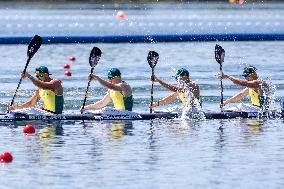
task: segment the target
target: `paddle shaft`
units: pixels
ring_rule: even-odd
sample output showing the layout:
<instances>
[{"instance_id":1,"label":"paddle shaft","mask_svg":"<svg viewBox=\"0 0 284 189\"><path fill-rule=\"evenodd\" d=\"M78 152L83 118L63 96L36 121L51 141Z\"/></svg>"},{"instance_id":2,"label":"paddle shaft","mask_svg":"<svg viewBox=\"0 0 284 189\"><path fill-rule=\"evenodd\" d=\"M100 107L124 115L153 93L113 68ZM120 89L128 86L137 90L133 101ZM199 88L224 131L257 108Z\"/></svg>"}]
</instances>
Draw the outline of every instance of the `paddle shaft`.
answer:
<instances>
[{"instance_id":1,"label":"paddle shaft","mask_svg":"<svg viewBox=\"0 0 284 189\"><path fill-rule=\"evenodd\" d=\"M87 88L85 92L85 97L83 103L82 109L84 109L86 102L87 97L89 88L90 86L91 80L89 80L88 83ZM93 66L91 69L91 74L93 74L94 68ZM83 113L82 111L81 114Z\"/></svg>"},{"instance_id":2,"label":"paddle shaft","mask_svg":"<svg viewBox=\"0 0 284 189\"><path fill-rule=\"evenodd\" d=\"M23 77L21 77L16 89L16 90L10 104L11 107L14 103L14 100L17 94L19 88L21 84ZM26 70L30 61L32 57L30 56L29 56L26 63L25 67L23 71L24 75L26 72ZM6 112L9 113L9 111Z\"/></svg>"},{"instance_id":3,"label":"paddle shaft","mask_svg":"<svg viewBox=\"0 0 284 189\"><path fill-rule=\"evenodd\" d=\"M151 102L150 113L152 113L152 112L153 108L152 110L153 102L153 93L154 81L152 81L151 90ZM154 76L154 68L152 68L152 78L151 76L152 80Z\"/></svg>"},{"instance_id":4,"label":"paddle shaft","mask_svg":"<svg viewBox=\"0 0 284 189\"><path fill-rule=\"evenodd\" d=\"M222 107L224 99L223 94L223 85L222 78L220 79L221 91L221 104L220 105L221 111L223 111L223 107ZM220 64L220 73L223 73L222 68L222 61Z\"/></svg>"}]
</instances>

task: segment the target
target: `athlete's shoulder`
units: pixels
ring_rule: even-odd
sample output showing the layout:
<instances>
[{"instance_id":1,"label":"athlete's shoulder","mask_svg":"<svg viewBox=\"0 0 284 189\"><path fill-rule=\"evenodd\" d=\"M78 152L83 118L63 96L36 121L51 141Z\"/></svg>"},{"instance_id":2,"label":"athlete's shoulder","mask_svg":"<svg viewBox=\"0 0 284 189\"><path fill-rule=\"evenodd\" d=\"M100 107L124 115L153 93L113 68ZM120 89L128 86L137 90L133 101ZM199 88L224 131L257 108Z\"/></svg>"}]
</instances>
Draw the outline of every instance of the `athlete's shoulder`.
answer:
<instances>
[{"instance_id":1,"label":"athlete's shoulder","mask_svg":"<svg viewBox=\"0 0 284 189\"><path fill-rule=\"evenodd\" d=\"M120 86L130 87L130 86L127 82L123 81L120 83Z\"/></svg>"},{"instance_id":2,"label":"athlete's shoulder","mask_svg":"<svg viewBox=\"0 0 284 189\"><path fill-rule=\"evenodd\" d=\"M58 79L52 79L51 82L55 84L60 84L61 85L62 84L62 80Z\"/></svg>"},{"instance_id":3,"label":"athlete's shoulder","mask_svg":"<svg viewBox=\"0 0 284 189\"><path fill-rule=\"evenodd\" d=\"M191 81L187 84L191 87L199 87L198 83L196 82L198 81Z\"/></svg>"}]
</instances>

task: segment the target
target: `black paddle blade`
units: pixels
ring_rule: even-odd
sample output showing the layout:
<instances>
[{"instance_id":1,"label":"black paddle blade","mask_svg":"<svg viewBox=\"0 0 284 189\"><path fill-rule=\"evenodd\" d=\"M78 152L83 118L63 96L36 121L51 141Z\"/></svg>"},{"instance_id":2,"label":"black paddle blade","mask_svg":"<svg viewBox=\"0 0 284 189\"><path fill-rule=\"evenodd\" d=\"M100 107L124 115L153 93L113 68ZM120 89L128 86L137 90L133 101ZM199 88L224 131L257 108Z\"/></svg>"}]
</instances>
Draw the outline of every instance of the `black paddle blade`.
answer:
<instances>
[{"instance_id":1,"label":"black paddle blade","mask_svg":"<svg viewBox=\"0 0 284 189\"><path fill-rule=\"evenodd\" d=\"M147 60L149 64L152 69L156 66L157 63L159 58L159 54L157 52L153 51L149 51L147 58Z\"/></svg>"},{"instance_id":2,"label":"black paddle blade","mask_svg":"<svg viewBox=\"0 0 284 189\"><path fill-rule=\"evenodd\" d=\"M37 52L40 47L42 43L42 38L40 36L36 35L35 35L30 42L28 46L27 56L30 58L32 58L36 52Z\"/></svg>"},{"instance_id":3,"label":"black paddle blade","mask_svg":"<svg viewBox=\"0 0 284 189\"><path fill-rule=\"evenodd\" d=\"M93 47L93 48L90 54L89 59L89 63L91 67L95 67L93 66L97 65L98 62L100 57L101 57L102 52L101 51L98 47Z\"/></svg>"},{"instance_id":4,"label":"black paddle blade","mask_svg":"<svg viewBox=\"0 0 284 189\"><path fill-rule=\"evenodd\" d=\"M216 61L220 64L222 64L223 61L224 63L225 51L221 46L216 44L215 49L215 57Z\"/></svg>"}]
</instances>

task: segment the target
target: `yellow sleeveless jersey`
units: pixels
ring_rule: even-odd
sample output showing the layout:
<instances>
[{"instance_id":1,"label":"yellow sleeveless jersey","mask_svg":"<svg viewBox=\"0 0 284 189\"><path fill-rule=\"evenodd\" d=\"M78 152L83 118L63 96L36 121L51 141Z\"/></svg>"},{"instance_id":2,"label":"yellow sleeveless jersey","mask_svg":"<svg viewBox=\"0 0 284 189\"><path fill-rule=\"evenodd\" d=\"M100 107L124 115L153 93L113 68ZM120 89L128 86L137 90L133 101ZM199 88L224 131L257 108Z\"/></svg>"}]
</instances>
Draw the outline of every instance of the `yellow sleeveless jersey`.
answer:
<instances>
[{"instance_id":1,"label":"yellow sleeveless jersey","mask_svg":"<svg viewBox=\"0 0 284 189\"><path fill-rule=\"evenodd\" d=\"M178 92L178 96L182 103L182 106L185 107L186 105L186 97L184 92Z\"/></svg>"},{"instance_id":2,"label":"yellow sleeveless jersey","mask_svg":"<svg viewBox=\"0 0 284 189\"><path fill-rule=\"evenodd\" d=\"M265 98L264 96L261 96L257 90L252 88L249 88L249 97L250 95L252 105L259 107L260 107L264 104Z\"/></svg>"},{"instance_id":3,"label":"yellow sleeveless jersey","mask_svg":"<svg viewBox=\"0 0 284 189\"><path fill-rule=\"evenodd\" d=\"M186 96L184 92L178 92L178 96L182 103L182 107L185 107L186 105ZM201 98L199 97L197 98L200 104L201 107L202 105Z\"/></svg>"},{"instance_id":4,"label":"yellow sleeveless jersey","mask_svg":"<svg viewBox=\"0 0 284 189\"><path fill-rule=\"evenodd\" d=\"M61 114L63 110L63 102L64 104L63 96L61 95L56 95L53 91L49 90L41 89L39 91L40 98L43 100L44 104L44 109L51 112L58 114Z\"/></svg>"},{"instance_id":5,"label":"yellow sleeveless jersey","mask_svg":"<svg viewBox=\"0 0 284 189\"><path fill-rule=\"evenodd\" d=\"M125 110L132 111L133 103L133 98L132 96L126 97L125 98L121 91L110 90L110 92L109 90L110 96L114 105L115 109L121 110Z\"/></svg>"}]
</instances>

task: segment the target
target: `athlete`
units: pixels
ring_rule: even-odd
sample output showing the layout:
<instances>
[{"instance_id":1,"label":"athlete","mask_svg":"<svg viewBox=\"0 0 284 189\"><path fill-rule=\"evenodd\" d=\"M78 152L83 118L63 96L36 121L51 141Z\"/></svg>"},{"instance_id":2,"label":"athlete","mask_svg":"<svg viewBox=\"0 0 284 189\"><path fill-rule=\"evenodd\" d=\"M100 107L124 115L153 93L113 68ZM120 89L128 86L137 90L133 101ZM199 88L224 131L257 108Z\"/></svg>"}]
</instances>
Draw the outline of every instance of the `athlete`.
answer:
<instances>
[{"instance_id":1,"label":"athlete","mask_svg":"<svg viewBox=\"0 0 284 189\"><path fill-rule=\"evenodd\" d=\"M250 96L251 103L253 107L260 108L265 105L266 105L267 99L265 94L267 94L269 90L269 87L266 81L260 79L256 72L256 68L252 66L246 66L243 71L243 75L245 78L245 80L240 79L227 74L221 73L218 74L218 78L227 79L231 80L234 84L239 85L245 87L241 92L226 100L221 104L221 108L222 107L230 103L237 102L243 99L247 96Z\"/></svg>"},{"instance_id":2,"label":"athlete","mask_svg":"<svg viewBox=\"0 0 284 189\"><path fill-rule=\"evenodd\" d=\"M182 103L182 106L185 107L187 102L187 97L186 97L189 93L191 96L191 100L196 99L199 101L199 106L200 104L200 92L199 85L189 79L189 73L186 69L182 68L177 71L176 76L178 83L177 85L173 85L166 82L162 80L155 76L151 78L153 82L154 81L159 83L164 87L172 92L170 95L156 102L153 102L152 108L158 106L173 103L171 102L175 101L178 97ZM151 107L151 104L149 104L149 107Z\"/></svg>"},{"instance_id":3,"label":"athlete","mask_svg":"<svg viewBox=\"0 0 284 189\"><path fill-rule=\"evenodd\" d=\"M63 88L60 80L51 78L47 67L45 66L41 66L35 69L35 77L33 76L27 72L21 74L22 79L23 78L27 78L32 81L32 82L37 88L35 92L31 98L29 100L22 104L15 104L11 106L9 104L8 109L9 111L17 109L21 109L34 107L40 99L43 100L44 106L43 104L43 109L46 111L57 114L61 114L63 110L63 105L64 101L63 96Z\"/></svg>"},{"instance_id":4,"label":"athlete","mask_svg":"<svg viewBox=\"0 0 284 189\"><path fill-rule=\"evenodd\" d=\"M121 77L121 73L119 69L115 68L111 68L108 72L108 79L110 80L106 80L96 75L92 74L89 75L88 79L91 80L95 79L102 85L107 88L108 88L108 91L106 95L102 99L98 101L93 104L87 105L79 111L83 112L87 110L98 109L105 107L108 103L112 101L115 109L120 110L125 110L132 111L133 103L132 90L129 84L124 81L122 81Z\"/></svg>"}]
</instances>

